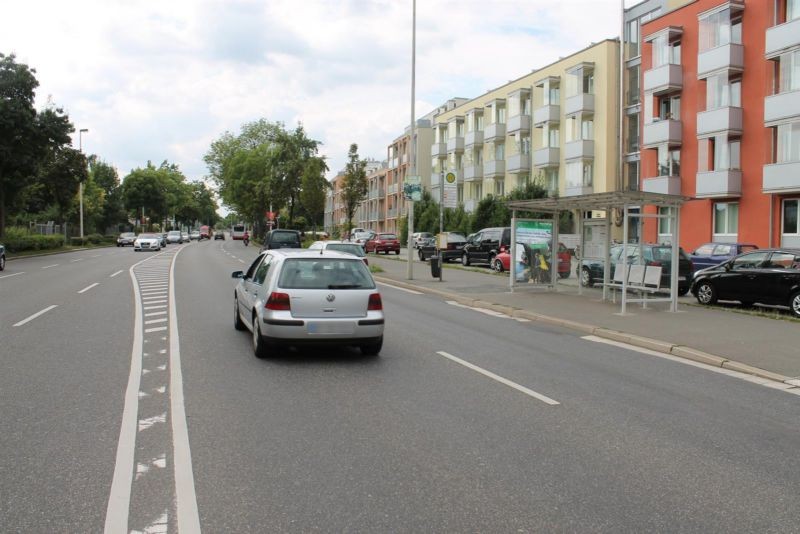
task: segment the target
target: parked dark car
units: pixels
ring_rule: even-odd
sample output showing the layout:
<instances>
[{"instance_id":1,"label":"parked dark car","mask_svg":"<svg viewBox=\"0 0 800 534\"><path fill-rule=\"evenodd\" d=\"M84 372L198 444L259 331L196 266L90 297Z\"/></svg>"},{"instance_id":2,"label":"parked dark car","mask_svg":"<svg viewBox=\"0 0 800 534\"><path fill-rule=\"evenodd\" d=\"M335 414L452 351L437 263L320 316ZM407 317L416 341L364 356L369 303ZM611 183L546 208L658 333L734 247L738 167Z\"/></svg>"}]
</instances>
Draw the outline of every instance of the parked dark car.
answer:
<instances>
[{"instance_id":1,"label":"parked dark car","mask_svg":"<svg viewBox=\"0 0 800 534\"><path fill-rule=\"evenodd\" d=\"M3 271L5 268L6 260L6 256L5 249L4 245L0 244L0 271Z\"/></svg>"},{"instance_id":2,"label":"parked dark car","mask_svg":"<svg viewBox=\"0 0 800 534\"><path fill-rule=\"evenodd\" d=\"M627 248L628 252L628 265L639 264L662 267L660 286L662 290L668 291L671 283L671 269L672 247L668 245L644 244L629 244ZM604 262L599 259L583 259L579 265L577 274L583 286L590 287L596 283L602 283L604 276ZM678 283L678 289L679 295L684 295L689 292L692 282L692 276L694 269L691 259L683 250L679 248ZM611 261L612 271L609 277L613 278L616 265L622 261L623 244L611 246ZM642 255L640 259L640 246Z\"/></svg>"},{"instance_id":3,"label":"parked dark car","mask_svg":"<svg viewBox=\"0 0 800 534\"><path fill-rule=\"evenodd\" d=\"M481 263L490 264L497 253L504 251L510 247L511 227L496 227L494 228L485 228L474 234L469 238L463 248L461 259L462 265L467 266L473 263Z\"/></svg>"},{"instance_id":4,"label":"parked dark car","mask_svg":"<svg viewBox=\"0 0 800 534\"><path fill-rule=\"evenodd\" d=\"M463 233L457 232L445 232L447 241L447 248L441 251L443 261L456 261L460 259L466 242L466 237ZM436 238L429 238L419 242L418 251L418 256L421 261L425 261L432 256L436 255L437 251Z\"/></svg>"},{"instance_id":5,"label":"parked dark car","mask_svg":"<svg viewBox=\"0 0 800 534\"><path fill-rule=\"evenodd\" d=\"M757 303L771 305L788 306L793 316L800 318L800 249L779 248L781 249L764 249L745 253L721 264L704 269L695 273L691 291L701 304L711 305L720 300L729 300L738 301L745 307Z\"/></svg>"},{"instance_id":6,"label":"parked dark car","mask_svg":"<svg viewBox=\"0 0 800 534\"><path fill-rule=\"evenodd\" d=\"M133 246L134 242L136 238L136 234L132 232L122 232L117 239L117 247Z\"/></svg>"},{"instance_id":7,"label":"parked dark car","mask_svg":"<svg viewBox=\"0 0 800 534\"><path fill-rule=\"evenodd\" d=\"M704 268L717 265L743 253L758 249L757 245L740 243L715 243L714 242L704 244L697 248L690 256L696 270L704 269Z\"/></svg>"},{"instance_id":8,"label":"parked dark car","mask_svg":"<svg viewBox=\"0 0 800 534\"><path fill-rule=\"evenodd\" d=\"M364 245L365 253L374 252L377 254L382 252L388 255L391 251L398 255L400 254L400 243L395 233L378 233L366 241Z\"/></svg>"},{"instance_id":9,"label":"parked dark car","mask_svg":"<svg viewBox=\"0 0 800 534\"><path fill-rule=\"evenodd\" d=\"M267 232L261 250L267 250L287 248L302 248L301 236L299 231L287 229L275 229Z\"/></svg>"}]
</instances>

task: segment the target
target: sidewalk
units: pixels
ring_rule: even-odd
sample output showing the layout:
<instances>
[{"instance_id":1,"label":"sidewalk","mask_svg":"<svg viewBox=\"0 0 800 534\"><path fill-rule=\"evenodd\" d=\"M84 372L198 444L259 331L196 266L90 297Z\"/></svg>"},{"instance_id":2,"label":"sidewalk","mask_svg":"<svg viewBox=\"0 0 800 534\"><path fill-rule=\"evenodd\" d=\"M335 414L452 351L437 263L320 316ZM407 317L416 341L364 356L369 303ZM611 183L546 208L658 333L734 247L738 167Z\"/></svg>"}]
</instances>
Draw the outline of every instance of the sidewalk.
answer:
<instances>
[{"instance_id":1,"label":"sidewalk","mask_svg":"<svg viewBox=\"0 0 800 534\"><path fill-rule=\"evenodd\" d=\"M406 280L407 262L369 255L369 263L379 265L385 272L375 274L376 280L399 285L411 284L418 290L439 295L466 304L495 309L499 311L620 341L780 381L800 378L800 326L796 321L776 319L690 305L695 299L682 298L678 313L669 313L669 303L651 303L646 310L639 305L630 304L626 316L619 315L621 305L602 301L602 289L584 289L583 295L578 295L575 274L558 284L558 291L536 290L524 286L510 293L507 276L493 275L491 271L477 272L445 266L442 282L432 277L428 263L414 262L413 280Z\"/></svg>"}]
</instances>

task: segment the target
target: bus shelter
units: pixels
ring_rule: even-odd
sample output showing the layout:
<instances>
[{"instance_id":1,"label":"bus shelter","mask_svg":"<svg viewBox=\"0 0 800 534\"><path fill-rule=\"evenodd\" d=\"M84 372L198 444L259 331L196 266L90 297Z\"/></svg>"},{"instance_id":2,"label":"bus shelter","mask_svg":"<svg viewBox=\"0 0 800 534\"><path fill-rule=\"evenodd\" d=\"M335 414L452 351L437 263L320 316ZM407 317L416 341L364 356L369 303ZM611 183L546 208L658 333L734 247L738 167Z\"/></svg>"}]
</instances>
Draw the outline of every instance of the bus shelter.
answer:
<instances>
[{"instance_id":1,"label":"bus shelter","mask_svg":"<svg viewBox=\"0 0 800 534\"><path fill-rule=\"evenodd\" d=\"M578 230L580 238L580 261L583 261L585 246L584 225L588 222L583 216L588 211L604 211L605 241L602 246L603 274L603 300L609 300L613 289L621 289L621 314L626 314L628 302L670 302L670 311L677 312L680 223L680 213L682 205L692 198L683 196L639 191L618 191L574 196L521 200L511 200L506 203L512 214L511 259L518 258L516 230L521 221L540 221L550 217L552 232L550 240L553 258L558 246L558 223L561 213L579 211ZM623 228L622 251L620 265L623 273L629 273L629 248L641 246L641 238L639 243L629 243L629 221L634 218L639 225L646 218L669 219L671 250L669 298L644 295L640 298L629 296L630 282L627 275L616 277L613 284L611 277L611 217L615 212L620 216ZM646 206L671 208L664 213L645 214L642 209ZM537 213L536 219L517 219L520 211ZM515 270L511 267L509 280L510 290L514 291L516 284ZM550 280L546 287L555 288L556 280L556 269L550 269ZM578 283L578 292L582 294L582 284ZM640 250L639 258L643 257Z\"/></svg>"}]
</instances>

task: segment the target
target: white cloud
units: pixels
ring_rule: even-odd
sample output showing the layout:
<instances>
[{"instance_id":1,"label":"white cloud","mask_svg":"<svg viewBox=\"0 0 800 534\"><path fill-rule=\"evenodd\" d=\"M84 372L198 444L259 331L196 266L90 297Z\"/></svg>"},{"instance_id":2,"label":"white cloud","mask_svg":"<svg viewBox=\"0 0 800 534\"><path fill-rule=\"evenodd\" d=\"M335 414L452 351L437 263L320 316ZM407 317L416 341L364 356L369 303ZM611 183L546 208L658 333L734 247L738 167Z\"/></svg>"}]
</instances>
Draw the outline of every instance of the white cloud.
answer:
<instances>
[{"instance_id":1,"label":"white cloud","mask_svg":"<svg viewBox=\"0 0 800 534\"><path fill-rule=\"evenodd\" d=\"M201 179L207 171L201 159L211 141L227 130L237 132L242 123L260 118L285 121L290 127L300 120L311 136L323 142L322 152L329 157L332 172L343 167L350 142L358 143L362 157L385 158L387 144L401 134L410 117L411 0L313 0L229 1L77 0L73 2L32 0L7 4L0 22L0 53L13 53L38 71L40 106L50 94L54 102L66 109L77 128L90 128L83 147L117 166L123 174L149 160L176 162L191 179ZM615 37L619 31L619 0L420 0L417 4L417 113L419 117L452 96L473 97L602 39Z\"/></svg>"}]
</instances>

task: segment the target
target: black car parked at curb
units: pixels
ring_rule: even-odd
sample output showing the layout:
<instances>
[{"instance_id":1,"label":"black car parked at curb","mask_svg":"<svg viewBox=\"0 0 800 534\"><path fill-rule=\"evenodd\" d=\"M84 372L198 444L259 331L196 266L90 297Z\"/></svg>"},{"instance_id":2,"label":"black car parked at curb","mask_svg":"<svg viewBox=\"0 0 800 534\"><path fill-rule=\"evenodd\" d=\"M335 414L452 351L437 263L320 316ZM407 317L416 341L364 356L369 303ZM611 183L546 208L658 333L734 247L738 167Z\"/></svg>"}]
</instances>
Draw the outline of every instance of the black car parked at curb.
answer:
<instances>
[{"instance_id":1,"label":"black car parked at curb","mask_svg":"<svg viewBox=\"0 0 800 534\"><path fill-rule=\"evenodd\" d=\"M465 235L459 232L445 232L447 241L447 248L440 251L443 261L456 261L461 258L466 241ZM421 261L425 261L429 258L437 254L437 247L436 238L430 238L422 240L418 246L418 256Z\"/></svg>"},{"instance_id":2,"label":"black car parked at curb","mask_svg":"<svg viewBox=\"0 0 800 534\"><path fill-rule=\"evenodd\" d=\"M704 269L695 273L691 291L700 304L711 305L720 300L729 300L738 301L746 308L756 303L769 305L788 306L793 316L800 319L800 249L779 248L775 249L762 249L740 255L722 264Z\"/></svg>"},{"instance_id":3,"label":"black car parked at curb","mask_svg":"<svg viewBox=\"0 0 800 534\"><path fill-rule=\"evenodd\" d=\"M510 247L511 231L511 227L496 227L494 228L485 228L476 233L471 235L464 246L461 256L462 265L468 266L472 263L482 263L491 264L492 260L496 254L505 250Z\"/></svg>"}]
</instances>

